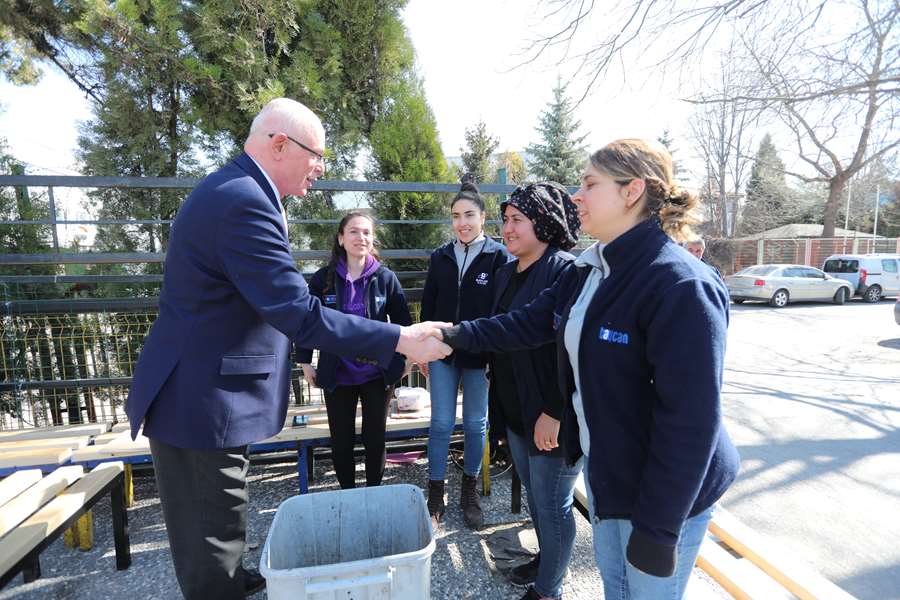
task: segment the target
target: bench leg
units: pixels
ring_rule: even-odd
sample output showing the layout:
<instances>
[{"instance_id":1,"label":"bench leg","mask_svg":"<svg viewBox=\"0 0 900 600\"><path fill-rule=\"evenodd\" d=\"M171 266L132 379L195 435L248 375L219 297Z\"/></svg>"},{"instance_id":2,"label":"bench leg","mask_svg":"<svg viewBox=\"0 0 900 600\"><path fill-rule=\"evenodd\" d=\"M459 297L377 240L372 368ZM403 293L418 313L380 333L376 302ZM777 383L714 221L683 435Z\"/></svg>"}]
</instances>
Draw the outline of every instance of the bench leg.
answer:
<instances>
[{"instance_id":1,"label":"bench leg","mask_svg":"<svg viewBox=\"0 0 900 600\"><path fill-rule=\"evenodd\" d=\"M305 494L308 492L308 477L307 454L310 451L304 442L300 441L298 444L298 461L297 466L298 476L299 494Z\"/></svg>"},{"instance_id":2,"label":"bench leg","mask_svg":"<svg viewBox=\"0 0 900 600\"><path fill-rule=\"evenodd\" d=\"M521 484L521 480L514 465L512 467L511 498L511 512L517 514L521 512L522 505Z\"/></svg>"},{"instance_id":3,"label":"bench leg","mask_svg":"<svg viewBox=\"0 0 900 600\"><path fill-rule=\"evenodd\" d=\"M133 469L131 464L126 464L124 467L124 490L125 504L127 508L132 508L134 503Z\"/></svg>"},{"instance_id":4,"label":"bench leg","mask_svg":"<svg viewBox=\"0 0 900 600\"><path fill-rule=\"evenodd\" d=\"M39 553L35 552L30 552L25 558L23 564L22 572L25 584L30 583L41 577L41 571L39 559Z\"/></svg>"},{"instance_id":5,"label":"bench leg","mask_svg":"<svg viewBox=\"0 0 900 600\"><path fill-rule=\"evenodd\" d=\"M116 566L117 570L123 570L128 568L131 563L130 543L128 525L128 519L125 496L124 481L123 477L123 485L113 485L111 492L111 509L113 521L115 550L116 554Z\"/></svg>"},{"instance_id":6,"label":"bench leg","mask_svg":"<svg viewBox=\"0 0 900 600\"><path fill-rule=\"evenodd\" d=\"M313 447L308 447L307 452L306 459L307 477L309 482L315 482L315 455Z\"/></svg>"},{"instance_id":7,"label":"bench leg","mask_svg":"<svg viewBox=\"0 0 900 600\"><path fill-rule=\"evenodd\" d=\"M486 435L482 463L482 496L489 496L491 492L490 469L490 431L488 431Z\"/></svg>"}]
</instances>

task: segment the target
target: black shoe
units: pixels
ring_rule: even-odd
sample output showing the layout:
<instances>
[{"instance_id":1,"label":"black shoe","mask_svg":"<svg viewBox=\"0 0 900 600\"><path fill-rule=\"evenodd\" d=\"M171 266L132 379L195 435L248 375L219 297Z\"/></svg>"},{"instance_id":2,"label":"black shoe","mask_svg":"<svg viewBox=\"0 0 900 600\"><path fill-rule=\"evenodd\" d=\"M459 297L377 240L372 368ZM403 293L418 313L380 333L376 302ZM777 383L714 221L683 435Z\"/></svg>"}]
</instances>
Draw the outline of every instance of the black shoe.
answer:
<instances>
[{"instance_id":1,"label":"black shoe","mask_svg":"<svg viewBox=\"0 0 900 600\"><path fill-rule=\"evenodd\" d=\"M445 512L446 506L444 501L445 485L445 480L429 480L427 505L429 514L435 523L439 523Z\"/></svg>"},{"instance_id":2,"label":"black shoe","mask_svg":"<svg viewBox=\"0 0 900 600\"><path fill-rule=\"evenodd\" d=\"M247 597L254 595L266 587L266 581L264 577L262 577L259 571L255 569L245 569L244 580L244 596Z\"/></svg>"},{"instance_id":3,"label":"black shoe","mask_svg":"<svg viewBox=\"0 0 900 600\"><path fill-rule=\"evenodd\" d=\"M530 561L515 567L509 571L508 578L510 582L516 585L528 585L533 583L536 579L539 568L540 560L540 555L538 554Z\"/></svg>"},{"instance_id":4,"label":"black shoe","mask_svg":"<svg viewBox=\"0 0 900 600\"><path fill-rule=\"evenodd\" d=\"M460 505L463 511L464 523L471 529L478 529L482 527L484 519L479 496L476 488L477 484L477 477L463 474L462 478L460 496Z\"/></svg>"},{"instance_id":5,"label":"black shoe","mask_svg":"<svg viewBox=\"0 0 900 600\"><path fill-rule=\"evenodd\" d=\"M520 600L541 600L541 595L535 591L534 586L529 586L525 593Z\"/></svg>"}]
</instances>

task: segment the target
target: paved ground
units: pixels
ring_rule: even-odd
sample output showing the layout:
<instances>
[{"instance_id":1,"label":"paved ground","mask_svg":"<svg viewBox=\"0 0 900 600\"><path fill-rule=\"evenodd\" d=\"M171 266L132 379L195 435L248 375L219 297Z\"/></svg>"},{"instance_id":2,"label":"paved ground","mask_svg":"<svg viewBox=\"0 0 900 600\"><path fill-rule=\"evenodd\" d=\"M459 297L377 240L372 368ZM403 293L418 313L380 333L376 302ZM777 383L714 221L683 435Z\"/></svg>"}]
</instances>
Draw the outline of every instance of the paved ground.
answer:
<instances>
[{"instance_id":1,"label":"paved ground","mask_svg":"<svg viewBox=\"0 0 900 600\"><path fill-rule=\"evenodd\" d=\"M136 477L135 481L136 505L129 512L133 565L126 571L116 572L108 502L101 501L95 509L95 548L87 552L70 551L58 540L41 555L43 577L30 584L23 586L21 576L0 592L0 600L44 600L145 598L154 599L180 599L171 561L154 480L150 477ZM432 558L431 579L433 600L511 600L520 598L525 589L511 585L501 576L492 571L485 556L483 540L495 530L527 519L527 505L522 514L510 513L510 481L508 477L495 479L491 496L484 499L487 527L476 534L464 528L458 506L458 470L450 469L450 486L453 491L445 522L437 536L436 550ZM265 538L279 504L298 490L295 462L252 466L250 471L251 503L249 514L248 537L251 546L244 564L257 565ZM566 600L594 600L603 598L601 583L593 561L590 529L586 520L578 516L575 549L564 591ZM410 465L389 465L384 483L413 483L424 486L427 478L427 461L420 460ZM700 571L690 585L700 600L722 600L729 597ZM312 490L337 489L329 461L319 461L317 465L318 480ZM267 596L261 593L253 597L259 600ZM364 477L360 469L358 479Z\"/></svg>"},{"instance_id":2,"label":"paved ground","mask_svg":"<svg viewBox=\"0 0 900 600\"><path fill-rule=\"evenodd\" d=\"M756 303L732 307L723 404L728 428L744 459L742 474L723 500L723 505L756 530L774 540L791 555L802 557L828 578L860 599L884 600L900 598L900 327L894 322L892 300L871 305L856 301L843 306L823 304L799 304L776 310Z\"/></svg>"}]
</instances>

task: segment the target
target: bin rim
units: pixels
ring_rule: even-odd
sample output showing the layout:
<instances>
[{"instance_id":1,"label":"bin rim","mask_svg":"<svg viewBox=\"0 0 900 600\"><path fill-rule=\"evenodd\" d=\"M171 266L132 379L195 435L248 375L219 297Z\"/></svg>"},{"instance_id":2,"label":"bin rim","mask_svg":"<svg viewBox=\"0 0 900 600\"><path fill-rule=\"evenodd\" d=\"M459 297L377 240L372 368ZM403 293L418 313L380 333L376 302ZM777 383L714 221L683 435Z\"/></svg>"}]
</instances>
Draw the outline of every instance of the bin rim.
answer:
<instances>
[{"instance_id":1,"label":"bin rim","mask_svg":"<svg viewBox=\"0 0 900 600\"><path fill-rule=\"evenodd\" d=\"M265 579L274 578L303 576L310 577L325 577L341 575L346 575L348 572L370 570L374 567L387 567L410 562L417 562L423 557L430 557L436 549L436 542L432 521L428 517L425 521L429 534L429 542L424 547L413 551L363 559L319 565L311 565L286 569L274 569L269 566L269 551L273 528L270 526L259 560L259 570ZM283 506L289 503L302 503L307 494L292 496L281 502L276 510L276 516ZM423 493L422 489L415 484L389 484L393 487L413 488L419 493ZM338 492L346 490L328 490L320 493ZM423 504L423 509L427 517L427 510ZM364 490L369 488L355 488Z\"/></svg>"}]
</instances>

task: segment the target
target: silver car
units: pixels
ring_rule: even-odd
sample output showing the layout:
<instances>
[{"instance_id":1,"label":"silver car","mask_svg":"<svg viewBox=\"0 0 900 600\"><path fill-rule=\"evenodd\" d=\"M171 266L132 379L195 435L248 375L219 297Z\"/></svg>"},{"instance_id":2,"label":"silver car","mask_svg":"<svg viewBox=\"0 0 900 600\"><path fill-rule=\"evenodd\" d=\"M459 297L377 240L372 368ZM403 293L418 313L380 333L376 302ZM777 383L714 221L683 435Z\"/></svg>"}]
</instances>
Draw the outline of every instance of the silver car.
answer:
<instances>
[{"instance_id":1,"label":"silver car","mask_svg":"<svg viewBox=\"0 0 900 600\"><path fill-rule=\"evenodd\" d=\"M731 299L738 304L748 300L764 301L777 308L782 308L791 302L814 301L832 301L837 304L842 304L852 297L853 291L851 284L845 280L832 277L819 269L803 265L785 264L767 264L752 266L725 278L726 283Z\"/></svg>"}]
</instances>

